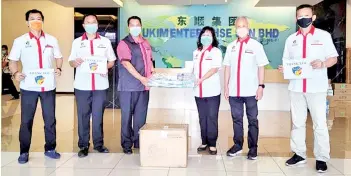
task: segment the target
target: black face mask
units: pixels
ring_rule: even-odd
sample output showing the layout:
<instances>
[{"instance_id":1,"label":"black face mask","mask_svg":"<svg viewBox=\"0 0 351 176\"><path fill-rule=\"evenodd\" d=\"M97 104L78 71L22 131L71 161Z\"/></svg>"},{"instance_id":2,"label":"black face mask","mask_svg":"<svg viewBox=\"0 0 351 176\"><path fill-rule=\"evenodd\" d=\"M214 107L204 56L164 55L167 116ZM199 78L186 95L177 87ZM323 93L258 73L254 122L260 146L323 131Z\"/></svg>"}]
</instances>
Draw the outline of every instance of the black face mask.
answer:
<instances>
[{"instance_id":1,"label":"black face mask","mask_svg":"<svg viewBox=\"0 0 351 176\"><path fill-rule=\"evenodd\" d=\"M298 26L300 26L302 28L306 28L312 24L312 18L300 18L302 19L298 19L297 22Z\"/></svg>"}]
</instances>

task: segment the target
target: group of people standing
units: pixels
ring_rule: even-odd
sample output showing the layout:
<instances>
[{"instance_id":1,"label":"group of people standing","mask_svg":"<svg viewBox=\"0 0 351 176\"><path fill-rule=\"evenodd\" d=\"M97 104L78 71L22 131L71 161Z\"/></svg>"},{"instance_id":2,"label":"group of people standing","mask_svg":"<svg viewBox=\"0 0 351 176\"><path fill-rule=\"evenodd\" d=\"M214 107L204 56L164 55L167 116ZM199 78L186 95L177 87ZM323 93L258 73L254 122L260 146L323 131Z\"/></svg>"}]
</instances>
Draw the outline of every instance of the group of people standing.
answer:
<instances>
[{"instance_id":1,"label":"group of people standing","mask_svg":"<svg viewBox=\"0 0 351 176\"><path fill-rule=\"evenodd\" d=\"M229 44L223 59L221 51L218 47L218 41L215 35L215 30L211 27L204 27L200 33L197 43L197 48L193 53L193 72L197 79L194 91L196 103L198 108L201 131L202 144L198 147L198 151L208 150L210 154L217 154L216 143L218 135L218 115L220 103L221 91L220 77L218 72L224 64L224 97L229 101L233 121L234 137L234 144L227 152L227 156L235 156L242 152L244 140L243 127L244 104L249 125L248 136L248 159L253 160L257 159L257 154L259 129L257 101L263 98L264 84L264 66L269 63L263 47L261 43L249 37L249 20L245 17L238 17L235 24L238 38ZM292 126L291 146L294 156L286 162L288 166L306 163L305 128L308 108L311 113L314 126L316 166L317 171L323 172L327 170L326 162L330 157L329 136L326 121L326 94L328 86L327 69L335 64L338 55L332 42L330 34L314 27L312 23L316 18L311 5L302 5L297 8L296 15L297 24L301 28L288 38L285 45L283 59L298 59L313 58L312 66L320 74L316 78L297 80L290 80L289 88L291 98ZM38 98L40 98L42 107L45 126L45 155L54 159L61 158L56 149L55 87L29 88L23 81L26 77L25 73L31 69L54 68L57 76L61 75L63 62L57 39L42 30L44 19L42 12L35 10L29 10L25 16L30 31L15 40L9 57L12 76L21 83L21 101L20 156L17 161L22 164L28 162L34 114L36 109ZM104 145L103 120L105 105L107 99L108 79L107 74L84 73L80 70L85 58L93 56L101 56L107 58L107 70L115 65L116 57L110 41L97 33L98 27L98 20L96 15L88 14L83 17L83 26L86 32L80 37L73 41L69 62L70 66L76 69L74 84L78 118L79 151L77 156L82 157L88 156L90 136L90 118L92 118L92 133L94 148L97 152L108 154L109 150ZM133 152L132 148L139 148L139 130L146 122L149 98L148 78L155 72L152 62L152 52L150 44L141 34L142 28L142 20L136 16L131 16L127 22L130 34L120 41L117 48L119 80L118 89L120 95L121 115L121 143L124 153L129 154ZM21 73L17 67L18 60L22 62L23 68ZM280 65L279 69L282 73L284 68ZM56 68L51 64L56 60ZM314 45L317 39L319 44Z\"/></svg>"}]
</instances>

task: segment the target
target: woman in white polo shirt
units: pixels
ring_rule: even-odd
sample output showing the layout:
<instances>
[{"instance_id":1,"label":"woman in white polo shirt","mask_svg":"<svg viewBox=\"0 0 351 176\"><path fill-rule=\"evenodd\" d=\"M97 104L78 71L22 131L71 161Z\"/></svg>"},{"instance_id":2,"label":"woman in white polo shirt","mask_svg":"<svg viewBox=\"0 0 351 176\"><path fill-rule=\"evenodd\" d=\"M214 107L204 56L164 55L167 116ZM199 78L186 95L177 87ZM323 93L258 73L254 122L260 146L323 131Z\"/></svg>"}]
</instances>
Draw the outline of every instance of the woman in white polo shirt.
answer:
<instances>
[{"instance_id":1,"label":"woman in white polo shirt","mask_svg":"<svg viewBox=\"0 0 351 176\"><path fill-rule=\"evenodd\" d=\"M201 131L202 145L198 147L198 151L204 151L209 147L209 153L213 155L217 155L216 143L218 135L218 116L220 101L221 86L220 85L220 77L218 71L221 67L222 63L222 53L220 49L218 49L218 43L217 39L215 35L215 30L211 27L206 26L202 30L198 38L197 45L197 49L193 53L194 70L192 71L197 79L196 86L194 89L195 98L198 110L199 115L199 119Z\"/></svg>"}]
</instances>

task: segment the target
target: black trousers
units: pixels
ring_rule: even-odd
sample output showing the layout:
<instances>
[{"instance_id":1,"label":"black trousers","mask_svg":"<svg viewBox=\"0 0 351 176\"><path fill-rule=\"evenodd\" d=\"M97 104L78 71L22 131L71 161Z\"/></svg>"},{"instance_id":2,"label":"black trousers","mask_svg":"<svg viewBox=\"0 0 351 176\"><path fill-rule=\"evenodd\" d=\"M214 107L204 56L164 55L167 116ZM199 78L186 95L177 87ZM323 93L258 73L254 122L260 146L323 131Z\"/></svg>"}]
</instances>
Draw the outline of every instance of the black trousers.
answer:
<instances>
[{"instance_id":1,"label":"black trousers","mask_svg":"<svg viewBox=\"0 0 351 176\"><path fill-rule=\"evenodd\" d=\"M211 147L216 147L216 143L218 136L218 117L220 102L220 95L216 96L203 98L195 97L195 99L199 115L199 120L201 131L202 145L207 145Z\"/></svg>"},{"instance_id":2,"label":"black trousers","mask_svg":"<svg viewBox=\"0 0 351 176\"><path fill-rule=\"evenodd\" d=\"M243 122L244 110L244 103L246 108L246 113L248 120L249 127L248 128L248 146L250 150L250 152L254 152L257 153L259 128L258 120L257 115L258 117L258 112L257 101L254 96L250 97L230 97L229 100L231 108L231 112L233 121L234 136L233 141L234 139L234 143L238 148L242 149L244 140L243 136L244 136Z\"/></svg>"},{"instance_id":3,"label":"black trousers","mask_svg":"<svg viewBox=\"0 0 351 176\"><path fill-rule=\"evenodd\" d=\"M121 127L121 146L124 148L131 148L134 144L134 148L139 148L139 131L142 126L146 123L146 119L147 115L149 99L149 91L135 91L131 92L125 91L120 91L119 93L120 97L121 117L122 122Z\"/></svg>"},{"instance_id":4,"label":"black trousers","mask_svg":"<svg viewBox=\"0 0 351 176\"><path fill-rule=\"evenodd\" d=\"M77 104L78 122L78 136L79 134L78 147L81 148L85 148L90 146L90 119L92 116L92 133L94 148L101 147L104 145L103 118L105 108L107 103L107 90L108 89L104 90L84 91L75 89L75 96Z\"/></svg>"},{"instance_id":5,"label":"black trousers","mask_svg":"<svg viewBox=\"0 0 351 176\"><path fill-rule=\"evenodd\" d=\"M8 88L11 95L15 98L19 98L19 93L16 88L14 84L10 74L2 73L2 85L3 89L4 87Z\"/></svg>"},{"instance_id":6,"label":"black trousers","mask_svg":"<svg viewBox=\"0 0 351 176\"><path fill-rule=\"evenodd\" d=\"M34 116L36 111L38 99L40 99L42 109L42 113L44 121L45 143L45 151L52 150L56 149L56 126L55 109L55 105L56 95L55 90L44 92L38 92L23 90L21 88L21 123L19 135L20 147L20 153L28 153L30 149Z\"/></svg>"}]
</instances>

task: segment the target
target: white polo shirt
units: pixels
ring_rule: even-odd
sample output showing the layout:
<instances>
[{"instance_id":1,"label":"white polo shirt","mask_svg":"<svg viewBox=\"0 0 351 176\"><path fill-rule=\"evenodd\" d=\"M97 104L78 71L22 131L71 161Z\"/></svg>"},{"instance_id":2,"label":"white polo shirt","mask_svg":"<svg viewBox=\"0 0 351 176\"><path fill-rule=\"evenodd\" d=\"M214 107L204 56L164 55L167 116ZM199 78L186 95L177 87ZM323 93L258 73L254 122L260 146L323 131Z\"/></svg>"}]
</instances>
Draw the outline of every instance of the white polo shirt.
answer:
<instances>
[{"instance_id":1,"label":"white polo shirt","mask_svg":"<svg viewBox=\"0 0 351 176\"><path fill-rule=\"evenodd\" d=\"M227 48L223 64L226 66L230 66L229 96L234 97L246 97L255 96L258 88L259 83L258 76L258 68L265 65L270 64L268 60L263 47L262 44L255 40L248 37L248 38L242 41L236 40L228 45Z\"/></svg>"},{"instance_id":2,"label":"white polo shirt","mask_svg":"<svg viewBox=\"0 0 351 176\"><path fill-rule=\"evenodd\" d=\"M72 46L71 53L69 57L69 61L72 61L78 58L82 58L89 56L99 56L106 57L108 61L115 61L116 57L110 41L109 39L98 34L96 35L96 39L88 40L86 34L82 34L84 35L78 38L73 41ZM109 85L108 78L107 76L103 76L99 74L94 74L81 72L81 67L77 67L75 77L74 84L74 88L80 90L103 90L108 89Z\"/></svg>"},{"instance_id":3,"label":"white polo shirt","mask_svg":"<svg viewBox=\"0 0 351 176\"><path fill-rule=\"evenodd\" d=\"M316 28L313 25L308 34L305 37L300 30L297 32L289 36L286 41L284 50L283 59L303 59L308 58L325 61L329 58L338 56L338 54L335 47L330 34L323 30ZM308 79L290 80L289 86L289 90L295 92L314 93L327 92L328 88L328 81L327 68L320 69L315 69L313 72L313 78Z\"/></svg>"},{"instance_id":4,"label":"white polo shirt","mask_svg":"<svg viewBox=\"0 0 351 176\"><path fill-rule=\"evenodd\" d=\"M222 54L221 50L215 47L209 46L206 50L206 48L201 51L196 49L193 53L194 73L195 77L199 79L203 77L210 69L215 68L221 68L222 62ZM194 93L196 97L211 97L220 95L221 91L220 80L220 76L218 72L213 75L204 81L198 86L194 88Z\"/></svg>"},{"instance_id":5,"label":"white polo shirt","mask_svg":"<svg viewBox=\"0 0 351 176\"><path fill-rule=\"evenodd\" d=\"M25 73L32 70L43 69L55 69L52 62L56 59L61 59L62 55L56 38L46 33L42 32L42 34L38 40L32 33L27 33L15 39L9 57L8 55L9 60L16 61L21 61L22 65L22 72ZM56 82L53 87L39 88L30 88L25 85L23 81L21 81L20 86L21 89L29 91L35 91L39 92L55 90L56 86Z\"/></svg>"}]
</instances>

